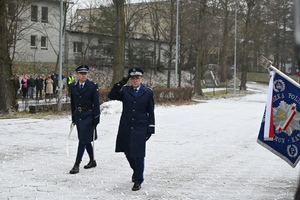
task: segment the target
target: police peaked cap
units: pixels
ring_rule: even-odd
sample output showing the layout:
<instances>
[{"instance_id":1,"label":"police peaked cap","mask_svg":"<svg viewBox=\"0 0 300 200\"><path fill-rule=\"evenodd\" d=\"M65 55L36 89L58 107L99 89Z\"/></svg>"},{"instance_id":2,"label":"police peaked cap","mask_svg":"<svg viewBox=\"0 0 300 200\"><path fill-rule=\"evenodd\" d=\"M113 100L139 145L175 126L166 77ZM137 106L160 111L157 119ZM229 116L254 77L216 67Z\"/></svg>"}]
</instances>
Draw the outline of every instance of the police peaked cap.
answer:
<instances>
[{"instance_id":1,"label":"police peaked cap","mask_svg":"<svg viewBox=\"0 0 300 200\"><path fill-rule=\"evenodd\" d=\"M79 66L76 70L77 73L82 73L80 72L87 73L89 71L89 67L86 65L83 65Z\"/></svg>"},{"instance_id":2,"label":"police peaked cap","mask_svg":"<svg viewBox=\"0 0 300 200\"><path fill-rule=\"evenodd\" d=\"M137 67L135 67L130 69L129 68L128 75L129 77L136 76L142 76L144 72L143 70Z\"/></svg>"}]
</instances>

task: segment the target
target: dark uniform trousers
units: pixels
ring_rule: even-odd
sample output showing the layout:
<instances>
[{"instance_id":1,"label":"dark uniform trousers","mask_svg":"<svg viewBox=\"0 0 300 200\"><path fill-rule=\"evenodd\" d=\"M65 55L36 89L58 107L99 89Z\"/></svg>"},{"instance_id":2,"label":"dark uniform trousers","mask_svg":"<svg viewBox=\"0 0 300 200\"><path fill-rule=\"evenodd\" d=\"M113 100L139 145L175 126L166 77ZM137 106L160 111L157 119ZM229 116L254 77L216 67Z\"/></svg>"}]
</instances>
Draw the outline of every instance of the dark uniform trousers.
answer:
<instances>
[{"instance_id":1,"label":"dark uniform trousers","mask_svg":"<svg viewBox=\"0 0 300 200\"><path fill-rule=\"evenodd\" d=\"M90 143L84 144L79 141L77 152L76 161L80 163L81 160L84 154L85 149L86 149L89 156L90 160L94 160L93 149L92 144Z\"/></svg>"},{"instance_id":2,"label":"dark uniform trousers","mask_svg":"<svg viewBox=\"0 0 300 200\"><path fill-rule=\"evenodd\" d=\"M131 168L132 168L134 173L133 172L133 177L132 177L134 182L137 183L142 184L144 180L143 174L144 170L144 157L132 157L126 156L127 159L129 163Z\"/></svg>"}]
</instances>

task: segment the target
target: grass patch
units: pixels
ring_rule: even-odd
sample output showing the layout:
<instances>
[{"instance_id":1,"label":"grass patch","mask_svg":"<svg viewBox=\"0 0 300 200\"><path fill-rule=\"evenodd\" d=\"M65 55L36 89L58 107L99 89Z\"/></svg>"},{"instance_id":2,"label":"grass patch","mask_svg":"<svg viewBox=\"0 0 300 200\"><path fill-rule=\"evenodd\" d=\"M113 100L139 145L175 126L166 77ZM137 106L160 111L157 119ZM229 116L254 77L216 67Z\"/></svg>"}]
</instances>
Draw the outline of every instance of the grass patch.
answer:
<instances>
[{"instance_id":1,"label":"grass patch","mask_svg":"<svg viewBox=\"0 0 300 200\"><path fill-rule=\"evenodd\" d=\"M51 111L46 111L34 113L31 113L27 111L20 111L16 112L6 113L0 115L0 119L9 119L24 118L41 119L49 119L49 120L53 119L57 119L61 117L65 117L66 116L71 115L70 111L60 111L62 112L53 111L49 110Z\"/></svg>"},{"instance_id":2,"label":"grass patch","mask_svg":"<svg viewBox=\"0 0 300 200\"><path fill-rule=\"evenodd\" d=\"M225 89L223 90L218 90L206 92L203 93L206 95L211 95L209 96L214 95L224 95L229 93L233 93L233 89L226 89L228 90Z\"/></svg>"},{"instance_id":3,"label":"grass patch","mask_svg":"<svg viewBox=\"0 0 300 200\"><path fill-rule=\"evenodd\" d=\"M248 72L247 75L247 81L257 82L262 83L267 83L268 85L270 77L270 76L268 72L262 73L250 72L252 73ZM288 75L289 77L297 82L298 82L298 78L297 75ZM237 78L241 79L241 72L237 72Z\"/></svg>"}]
</instances>

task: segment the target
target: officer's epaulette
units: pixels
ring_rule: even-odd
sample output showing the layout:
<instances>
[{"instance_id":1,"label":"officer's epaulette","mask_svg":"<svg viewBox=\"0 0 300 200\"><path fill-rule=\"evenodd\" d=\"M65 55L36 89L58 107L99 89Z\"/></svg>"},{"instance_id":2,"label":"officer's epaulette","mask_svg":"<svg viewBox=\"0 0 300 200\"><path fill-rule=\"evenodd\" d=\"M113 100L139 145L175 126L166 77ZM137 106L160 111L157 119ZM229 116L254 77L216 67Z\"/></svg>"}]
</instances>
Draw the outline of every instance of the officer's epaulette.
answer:
<instances>
[{"instance_id":1,"label":"officer's epaulette","mask_svg":"<svg viewBox=\"0 0 300 200\"><path fill-rule=\"evenodd\" d=\"M152 88L148 87L142 87L146 89L144 90L147 90L147 88L153 91Z\"/></svg>"}]
</instances>

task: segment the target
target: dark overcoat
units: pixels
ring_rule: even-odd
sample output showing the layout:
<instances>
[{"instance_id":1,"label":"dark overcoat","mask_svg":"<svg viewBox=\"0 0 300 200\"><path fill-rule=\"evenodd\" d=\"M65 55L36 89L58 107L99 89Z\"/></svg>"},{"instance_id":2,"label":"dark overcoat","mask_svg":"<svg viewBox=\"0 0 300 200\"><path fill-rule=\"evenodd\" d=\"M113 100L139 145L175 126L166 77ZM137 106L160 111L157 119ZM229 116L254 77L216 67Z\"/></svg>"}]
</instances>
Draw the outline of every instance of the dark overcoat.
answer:
<instances>
[{"instance_id":1,"label":"dark overcoat","mask_svg":"<svg viewBox=\"0 0 300 200\"><path fill-rule=\"evenodd\" d=\"M122 101L123 109L121 116L116 142L115 152L124 152L127 156L132 157L145 157L146 137L148 133L154 134L155 123L154 110L154 106L153 91L145 86L141 84L141 86L137 96L135 95L134 90L132 86L120 86L119 84L115 84L110 92L109 91L108 97L112 100L118 100Z\"/></svg>"},{"instance_id":2,"label":"dark overcoat","mask_svg":"<svg viewBox=\"0 0 300 200\"><path fill-rule=\"evenodd\" d=\"M42 78L37 78L35 81L36 85L36 89L38 90L42 90L43 89L43 85L44 81Z\"/></svg>"},{"instance_id":3,"label":"dark overcoat","mask_svg":"<svg viewBox=\"0 0 300 200\"><path fill-rule=\"evenodd\" d=\"M71 102L72 120L76 125L78 133L78 138L81 143L85 144L89 143L93 141L93 134L95 129L95 140L97 137L97 133L94 126L99 123L100 119L100 95L98 90L98 86L96 83L92 82L87 79L82 90L79 87L78 82L74 82L70 85L71 97Z\"/></svg>"}]
</instances>

